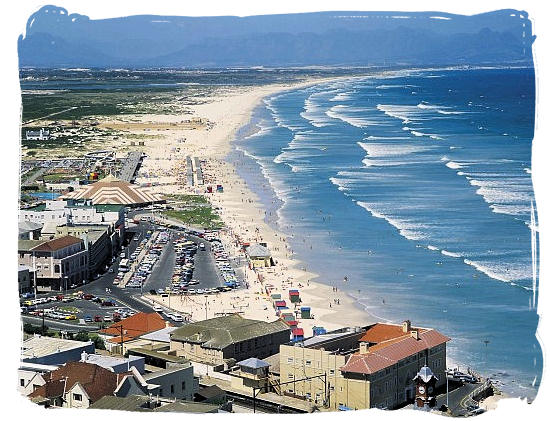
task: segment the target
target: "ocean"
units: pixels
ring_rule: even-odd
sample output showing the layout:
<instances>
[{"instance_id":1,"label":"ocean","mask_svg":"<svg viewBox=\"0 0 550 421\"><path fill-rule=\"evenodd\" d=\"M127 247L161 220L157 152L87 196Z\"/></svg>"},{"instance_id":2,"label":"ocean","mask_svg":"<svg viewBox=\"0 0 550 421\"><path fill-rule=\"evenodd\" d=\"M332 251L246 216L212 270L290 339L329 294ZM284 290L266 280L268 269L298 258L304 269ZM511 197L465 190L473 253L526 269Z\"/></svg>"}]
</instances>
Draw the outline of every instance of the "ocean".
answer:
<instances>
[{"instance_id":1,"label":"ocean","mask_svg":"<svg viewBox=\"0 0 550 421\"><path fill-rule=\"evenodd\" d=\"M451 366L469 367L489 377L509 394L534 399L542 372L542 352L535 335L538 319L536 310L537 268L536 224L531 221L536 213L531 178L531 146L534 130L535 102L535 77L533 68L497 69L400 70L361 78L345 79L272 95L254 111L250 124L239 131L229 158L266 207L266 220L289 235L293 251L308 269L319 274L318 281L347 290L365 310L382 320L397 322L408 319L415 325L432 327L452 338L447 347Z\"/></svg>"}]
</instances>

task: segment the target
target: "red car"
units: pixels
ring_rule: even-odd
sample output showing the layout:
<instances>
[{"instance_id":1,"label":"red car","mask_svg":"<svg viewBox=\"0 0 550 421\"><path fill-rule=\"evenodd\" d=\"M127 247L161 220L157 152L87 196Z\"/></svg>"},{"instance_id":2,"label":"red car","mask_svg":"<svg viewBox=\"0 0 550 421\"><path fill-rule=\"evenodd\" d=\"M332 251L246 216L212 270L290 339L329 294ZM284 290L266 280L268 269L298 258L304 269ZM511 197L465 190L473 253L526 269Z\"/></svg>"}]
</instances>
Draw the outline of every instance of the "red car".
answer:
<instances>
[{"instance_id":1,"label":"red car","mask_svg":"<svg viewBox=\"0 0 550 421\"><path fill-rule=\"evenodd\" d=\"M95 321L93 322L100 322L102 321L102 317L100 315L96 315L93 320Z\"/></svg>"},{"instance_id":2,"label":"red car","mask_svg":"<svg viewBox=\"0 0 550 421\"><path fill-rule=\"evenodd\" d=\"M121 319L121 315L119 313L115 312L114 312L112 316L113 320L113 322L119 322Z\"/></svg>"},{"instance_id":3,"label":"red car","mask_svg":"<svg viewBox=\"0 0 550 421\"><path fill-rule=\"evenodd\" d=\"M90 294L86 294L82 297L86 300L92 300L94 297L94 295Z\"/></svg>"},{"instance_id":4,"label":"red car","mask_svg":"<svg viewBox=\"0 0 550 421\"><path fill-rule=\"evenodd\" d=\"M58 295L57 294L56 299L59 301L63 300L64 296L62 295Z\"/></svg>"}]
</instances>

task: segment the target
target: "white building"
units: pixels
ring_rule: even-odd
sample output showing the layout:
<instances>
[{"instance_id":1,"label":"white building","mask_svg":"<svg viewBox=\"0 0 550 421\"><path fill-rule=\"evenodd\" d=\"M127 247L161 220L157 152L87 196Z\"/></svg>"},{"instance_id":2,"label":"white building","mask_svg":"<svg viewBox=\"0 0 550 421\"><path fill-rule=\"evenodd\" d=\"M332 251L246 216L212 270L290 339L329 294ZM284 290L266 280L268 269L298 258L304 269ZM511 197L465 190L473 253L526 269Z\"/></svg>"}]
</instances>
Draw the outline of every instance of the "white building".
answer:
<instances>
[{"instance_id":1,"label":"white building","mask_svg":"<svg viewBox=\"0 0 550 421\"><path fill-rule=\"evenodd\" d=\"M27 130L26 133L26 140L48 140L50 137L50 131L43 128L42 127L39 131L37 130Z\"/></svg>"}]
</instances>

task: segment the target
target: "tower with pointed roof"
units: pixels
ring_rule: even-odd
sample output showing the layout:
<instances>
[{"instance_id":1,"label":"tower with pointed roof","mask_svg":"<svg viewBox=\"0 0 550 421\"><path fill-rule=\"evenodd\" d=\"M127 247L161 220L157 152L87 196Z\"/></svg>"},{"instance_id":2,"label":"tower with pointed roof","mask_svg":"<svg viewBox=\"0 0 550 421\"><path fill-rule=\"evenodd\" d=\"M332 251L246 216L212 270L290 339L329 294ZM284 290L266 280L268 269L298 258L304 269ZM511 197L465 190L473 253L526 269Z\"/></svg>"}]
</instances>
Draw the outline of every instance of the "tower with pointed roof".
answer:
<instances>
[{"instance_id":1,"label":"tower with pointed roof","mask_svg":"<svg viewBox=\"0 0 550 421\"><path fill-rule=\"evenodd\" d=\"M435 386L438 379L433 373L431 369L427 366L423 366L413 379L415 383L416 387L415 408L428 410L436 405Z\"/></svg>"}]
</instances>

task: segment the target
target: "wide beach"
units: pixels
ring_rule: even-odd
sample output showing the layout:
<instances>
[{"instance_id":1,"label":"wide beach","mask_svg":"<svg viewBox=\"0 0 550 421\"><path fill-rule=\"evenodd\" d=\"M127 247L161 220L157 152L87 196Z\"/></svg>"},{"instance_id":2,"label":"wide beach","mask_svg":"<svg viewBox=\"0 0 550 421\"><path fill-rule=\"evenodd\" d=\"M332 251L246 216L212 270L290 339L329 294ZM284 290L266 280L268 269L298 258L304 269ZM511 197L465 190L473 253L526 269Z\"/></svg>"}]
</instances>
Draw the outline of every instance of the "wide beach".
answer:
<instances>
[{"instance_id":1,"label":"wide beach","mask_svg":"<svg viewBox=\"0 0 550 421\"><path fill-rule=\"evenodd\" d=\"M206 103L192 107L194 115L211 123L210 130L189 130L174 128L144 151L150 157L145 160L142 172L148 177L137 181L162 184L151 188L161 193L178 193L201 192L175 182L182 172L186 155L196 156L207 162L203 166L205 182L224 185L224 192L207 195L213 206L217 207L226 228L222 235L224 245L230 249L233 255L244 257L236 245L237 237L243 242L265 242L277 264L271 268L252 270L244 269L249 288L226 293L206 299L202 297L171 299L170 306L175 310L190 314L192 320L199 320L219 314L238 311L246 317L273 321L277 318L270 299L265 292L266 285L288 299L288 290L297 287L300 291L302 305L311 307L313 318L301 320L300 324L306 336L312 335L312 326L321 326L327 329L364 325L374 321L373 317L355 305L355 300L340 290L338 285L331 286L314 282L316 275L311 268L305 268L303 263L294 258L286 236L265 222L265 210L258 197L237 174L234 166L225 159L231 148L231 143L239 129L249 122L253 110L265 97L285 90L301 88L326 80L317 80L290 85L282 85L232 89L207 99ZM154 115L142 116L144 122L158 122L162 119L178 120L178 116L165 117ZM168 300L152 296L147 297L168 304ZM179 153L165 153L179 147Z\"/></svg>"}]
</instances>

